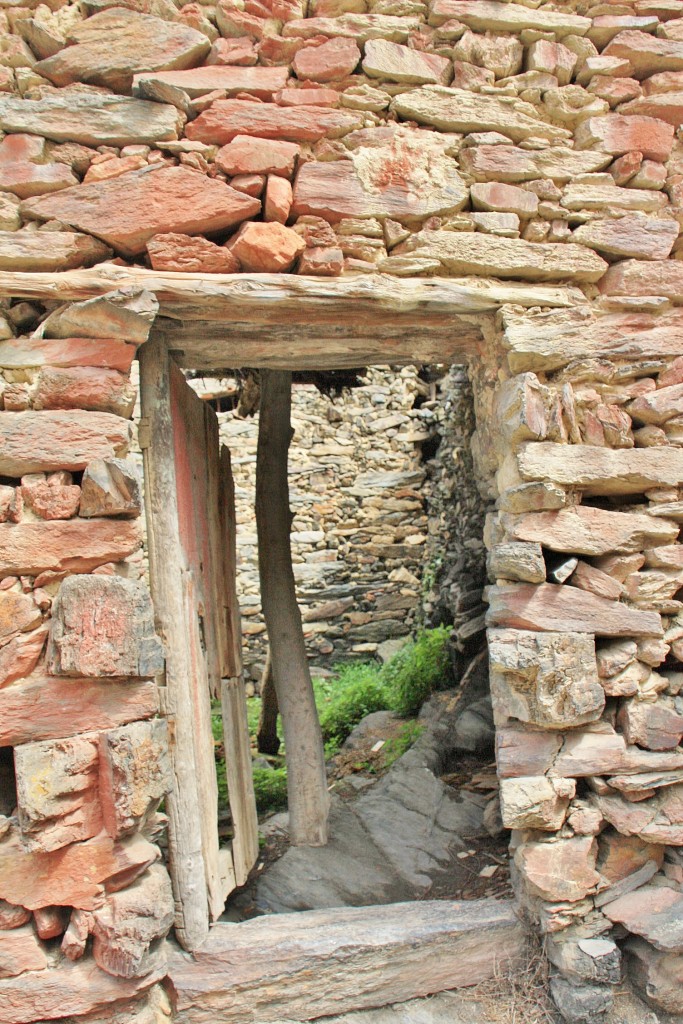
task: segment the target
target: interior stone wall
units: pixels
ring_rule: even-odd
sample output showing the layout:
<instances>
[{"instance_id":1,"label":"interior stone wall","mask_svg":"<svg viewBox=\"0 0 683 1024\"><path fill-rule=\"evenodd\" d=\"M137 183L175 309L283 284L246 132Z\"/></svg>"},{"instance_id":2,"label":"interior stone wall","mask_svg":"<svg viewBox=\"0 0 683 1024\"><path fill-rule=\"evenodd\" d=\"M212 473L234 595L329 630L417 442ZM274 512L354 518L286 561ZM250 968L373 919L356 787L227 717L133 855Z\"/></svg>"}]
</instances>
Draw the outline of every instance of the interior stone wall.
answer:
<instances>
[{"instance_id":1,"label":"interior stone wall","mask_svg":"<svg viewBox=\"0 0 683 1024\"><path fill-rule=\"evenodd\" d=\"M0 9L0 271L60 271L108 261L168 270L459 277L502 304L497 322L472 310L484 338L469 367L475 400L474 460L487 499L497 504L487 523L489 645L503 820L511 830L519 903L547 937L554 995L567 1019L606 1009L624 963L657 1007L682 1011L683 942L677 924L683 905L683 714L682 496L683 351L681 250L683 7L681 0L557 3L436 0L247 0L177 6L167 0L130 0L123 11L96 0L51 4ZM168 763L152 678L161 667L148 593L140 582L135 487L124 464L133 397L127 379L134 347L146 338L154 303L129 291L56 313L55 303L5 302L2 308L0 450L0 704L2 803L0 829L0 1024L80 1015L148 990L165 971L157 942L172 922L172 898L155 842Z\"/></svg>"}]
</instances>

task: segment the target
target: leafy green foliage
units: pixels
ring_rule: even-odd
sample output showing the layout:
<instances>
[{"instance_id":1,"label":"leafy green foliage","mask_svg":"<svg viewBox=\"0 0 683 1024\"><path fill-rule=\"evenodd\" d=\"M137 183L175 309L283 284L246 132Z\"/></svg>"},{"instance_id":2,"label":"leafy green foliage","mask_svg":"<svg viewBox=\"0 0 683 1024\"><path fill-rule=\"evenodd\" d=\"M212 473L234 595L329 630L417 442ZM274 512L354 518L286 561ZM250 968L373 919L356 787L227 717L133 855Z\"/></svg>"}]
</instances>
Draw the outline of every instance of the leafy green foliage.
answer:
<instances>
[{"instance_id":1,"label":"leafy green foliage","mask_svg":"<svg viewBox=\"0 0 683 1024\"><path fill-rule=\"evenodd\" d=\"M388 706L403 717L409 717L417 713L422 705L434 691L446 688L450 681L450 661L448 647L450 627L442 626L420 633L416 640L406 644L381 669L381 679L387 691Z\"/></svg>"},{"instance_id":2,"label":"leafy green foliage","mask_svg":"<svg viewBox=\"0 0 683 1024\"><path fill-rule=\"evenodd\" d=\"M328 702L321 710L320 717L323 738L328 746L326 750L334 748L338 749L354 728L367 714L387 709L387 698L379 667L369 663L356 663L342 666L336 684Z\"/></svg>"},{"instance_id":3,"label":"leafy green foliage","mask_svg":"<svg viewBox=\"0 0 683 1024\"><path fill-rule=\"evenodd\" d=\"M261 814L284 810L287 806L287 772L285 767L271 769L254 766L253 771L253 779L257 810Z\"/></svg>"}]
</instances>

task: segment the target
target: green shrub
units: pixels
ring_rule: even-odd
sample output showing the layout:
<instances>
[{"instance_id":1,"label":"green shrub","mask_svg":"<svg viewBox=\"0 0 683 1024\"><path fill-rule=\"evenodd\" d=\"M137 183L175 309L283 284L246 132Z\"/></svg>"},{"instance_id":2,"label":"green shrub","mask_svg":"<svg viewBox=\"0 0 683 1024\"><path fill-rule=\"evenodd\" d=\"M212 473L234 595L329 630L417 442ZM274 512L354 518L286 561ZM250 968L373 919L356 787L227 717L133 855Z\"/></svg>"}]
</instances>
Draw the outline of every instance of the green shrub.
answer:
<instances>
[{"instance_id":1,"label":"green shrub","mask_svg":"<svg viewBox=\"0 0 683 1024\"><path fill-rule=\"evenodd\" d=\"M268 769L260 767L253 767L252 771L257 810L260 814L287 809L287 773L286 768L280 768Z\"/></svg>"},{"instance_id":2,"label":"green shrub","mask_svg":"<svg viewBox=\"0 0 683 1024\"><path fill-rule=\"evenodd\" d=\"M450 681L450 662L448 645L451 629L445 625L423 632L413 641L406 644L382 667L381 676L387 695L389 707L404 717L409 717L417 713L424 702L434 691L446 688Z\"/></svg>"},{"instance_id":3,"label":"green shrub","mask_svg":"<svg viewBox=\"0 0 683 1024\"><path fill-rule=\"evenodd\" d=\"M366 715L387 708L387 698L379 666L371 663L351 663L340 668L338 677L327 701L320 710L321 727L326 746L326 753L329 757L344 741L355 727Z\"/></svg>"}]
</instances>

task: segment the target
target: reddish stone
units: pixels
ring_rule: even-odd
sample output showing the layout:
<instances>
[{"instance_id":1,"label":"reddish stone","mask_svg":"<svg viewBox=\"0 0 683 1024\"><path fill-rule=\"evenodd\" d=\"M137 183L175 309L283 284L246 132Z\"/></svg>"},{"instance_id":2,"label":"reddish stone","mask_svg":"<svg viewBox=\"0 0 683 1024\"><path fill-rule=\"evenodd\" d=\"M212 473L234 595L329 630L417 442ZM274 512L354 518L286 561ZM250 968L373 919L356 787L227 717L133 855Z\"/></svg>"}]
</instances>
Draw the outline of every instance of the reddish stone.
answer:
<instances>
[{"instance_id":1,"label":"reddish stone","mask_svg":"<svg viewBox=\"0 0 683 1024\"><path fill-rule=\"evenodd\" d=\"M4 485L0 485L0 523L20 521L23 509L23 503L20 489Z\"/></svg>"},{"instance_id":2,"label":"reddish stone","mask_svg":"<svg viewBox=\"0 0 683 1024\"><path fill-rule=\"evenodd\" d=\"M5 476L20 477L28 473L65 469L71 471L84 469L88 462L96 458L104 458L125 453L130 437L130 426L127 420L109 413L78 411L70 411L4 413L0 419L0 473Z\"/></svg>"},{"instance_id":3,"label":"reddish stone","mask_svg":"<svg viewBox=\"0 0 683 1024\"><path fill-rule=\"evenodd\" d=\"M228 175L259 174L274 174L289 177L293 174L295 164L302 147L290 142L255 138L248 136L236 136L233 140L218 151L215 161L216 165Z\"/></svg>"},{"instance_id":4,"label":"reddish stone","mask_svg":"<svg viewBox=\"0 0 683 1024\"><path fill-rule=\"evenodd\" d=\"M35 742L16 747L14 751L17 791L18 814L24 845L27 850L50 852L93 837L102 830L102 813L98 791L99 759L97 734L92 733L66 739Z\"/></svg>"},{"instance_id":5,"label":"reddish stone","mask_svg":"<svg viewBox=\"0 0 683 1024\"><path fill-rule=\"evenodd\" d=\"M265 187L266 181L265 175L258 175L254 174L248 175L238 175L231 179L231 186L237 190L253 197L260 197Z\"/></svg>"},{"instance_id":6,"label":"reddish stone","mask_svg":"<svg viewBox=\"0 0 683 1024\"><path fill-rule=\"evenodd\" d=\"M91 911L102 905L108 881L113 892L125 886L159 858L158 848L139 836L116 844L109 836L101 835L81 843L75 843L60 850L49 852L32 852L25 849L17 831L11 831L0 843L0 898L10 898L32 910L46 906L69 906Z\"/></svg>"},{"instance_id":7,"label":"reddish stone","mask_svg":"<svg viewBox=\"0 0 683 1024\"><path fill-rule=\"evenodd\" d=\"M0 144L0 192L10 192L22 199L40 195L78 184L78 179L65 164L45 164L44 148L45 144L43 139L36 136L17 133L5 137Z\"/></svg>"},{"instance_id":8,"label":"reddish stone","mask_svg":"<svg viewBox=\"0 0 683 1024\"><path fill-rule=\"evenodd\" d=\"M277 104L284 106L298 106L302 105L326 107L330 108L339 106L340 100L340 93L333 89L317 88L286 88L275 94L274 99Z\"/></svg>"},{"instance_id":9,"label":"reddish stone","mask_svg":"<svg viewBox=\"0 0 683 1024\"><path fill-rule=\"evenodd\" d=\"M167 723L163 718L151 721L137 722L100 735L100 796L106 831L114 838L143 830L156 812L160 802L172 787L172 770L169 756Z\"/></svg>"},{"instance_id":10,"label":"reddish stone","mask_svg":"<svg viewBox=\"0 0 683 1024\"><path fill-rule=\"evenodd\" d=\"M344 269L344 255L341 248L336 245L313 245L305 250L300 258L297 273L305 275L332 277L341 275Z\"/></svg>"},{"instance_id":11,"label":"reddish stone","mask_svg":"<svg viewBox=\"0 0 683 1024\"><path fill-rule=\"evenodd\" d=\"M205 35L183 25L121 8L114 8L94 15L77 25L69 34L69 45L36 65L36 72L60 87L80 82L110 88L115 92L129 93L134 75L138 72L191 68L201 63L210 48L210 42Z\"/></svg>"},{"instance_id":12,"label":"reddish stone","mask_svg":"<svg viewBox=\"0 0 683 1024\"><path fill-rule=\"evenodd\" d=\"M243 269L248 272L273 273L290 269L296 259L305 249L305 243L296 232L277 223L250 223L243 226L229 245L238 258Z\"/></svg>"},{"instance_id":13,"label":"reddish stone","mask_svg":"<svg viewBox=\"0 0 683 1024\"><path fill-rule=\"evenodd\" d=\"M101 183L82 185L48 196L26 201L21 208L29 217L41 220L56 219L71 225L81 225L82 229L109 241L115 249L124 255L131 256L142 253L148 240L158 233L179 232L193 235L222 231L260 212L260 203L243 195L219 180L211 178L182 166L150 165L144 168Z\"/></svg>"},{"instance_id":14,"label":"reddish stone","mask_svg":"<svg viewBox=\"0 0 683 1024\"><path fill-rule=\"evenodd\" d=\"M36 678L0 690L0 746L16 746L36 740L63 738L82 731L112 729L129 722L154 716L158 709L158 690L153 682L122 682L56 678ZM2 927L2 915L0 911L0 927Z\"/></svg>"},{"instance_id":15,"label":"reddish stone","mask_svg":"<svg viewBox=\"0 0 683 1024\"><path fill-rule=\"evenodd\" d=\"M40 625L42 617L30 595L19 593L15 591L0 591L0 641L5 641Z\"/></svg>"},{"instance_id":16,"label":"reddish stone","mask_svg":"<svg viewBox=\"0 0 683 1024\"><path fill-rule=\"evenodd\" d=\"M661 616L657 613L628 607L622 603L603 599L571 587L543 584L536 586L529 584L511 584L488 588L489 609L486 618L488 626L502 626L520 629L547 631L593 633L601 636L662 635Z\"/></svg>"},{"instance_id":17,"label":"reddish stone","mask_svg":"<svg viewBox=\"0 0 683 1024\"><path fill-rule=\"evenodd\" d=\"M297 51L293 61L293 71L299 79L306 79L317 82L327 82L341 79L353 72L362 58L361 52L356 42L352 39L340 37L331 39L320 46L309 46Z\"/></svg>"},{"instance_id":18,"label":"reddish stone","mask_svg":"<svg viewBox=\"0 0 683 1024\"><path fill-rule=\"evenodd\" d=\"M595 75L587 87L587 90L590 94L607 101L612 109L620 104L638 98L641 94L641 87L639 82L632 78L610 78L604 75Z\"/></svg>"},{"instance_id":19,"label":"reddish stone","mask_svg":"<svg viewBox=\"0 0 683 1024\"><path fill-rule=\"evenodd\" d=\"M41 971L48 967L48 960L46 952L30 924L7 931L0 931L0 978L8 978L20 975L27 971Z\"/></svg>"},{"instance_id":20,"label":"reddish stone","mask_svg":"<svg viewBox=\"0 0 683 1024\"><path fill-rule=\"evenodd\" d=\"M79 506L81 491L80 487L75 485L55 486L50 484L46 481L38 481L24 484L22 480L22 495L25 505L33 511L39 518L47 520L64 520L69 519L76 515Z\"/></svg>"},{"instance_id":21,"label":"reddish stone","mask_svg":"<svg viewBox=\"0 0 683 1024\"><path fill-rule=\"evenodd\" d=\"M675 128L679 127L683 120L683 86L679 92L669 92L638 98L626 103L619 108L619 113L625 115L641 115L659 119L670 124Z\"/></svg>"},{"instance_id":22,"label":"reddish stone","mask_svg":"<svg viewBox=\"0 0 683 1024\"><path fill-rule=\"evenodd\" d=\"M181 71L170 71L137 75L134 81L134 91L140 88L142 83L151 82L180 89L193 99L218 90L230 96L245 91L260 99L271 100L273 94L285 86L289 75L288 68L240 67L221 65L216 65Z\"/></svg>"},{"instance_id":23,"label":"reddish stone","mask_svg":"<svg viewBox=\"0 0 683 1024\"><path fill-rule=\"evenodd\" d=\"M683 43L665 39L660 39L641 31L624 31L615 36L607 45L603 51L603 55L628 60L634 68L633 76L639 80L660 72L683 70Z\"/></svg>"},{"instance_id":24,"label":"reddish stone","mask_svg":"<svg viewBox=\"0 0 683 1024\"><path fill-rule=\"evenodd\" d=\"M673 92L679 92L683 90L683 71L661 72L648 78L642 83L642 91L645 96L649 96L660 93Z\"/></svg>"},{"instance_id":25,"label":"reddish stone","mask_svg":"<svg viewBox=\"0 0 683 1024\"><path fill-rule=\"evenodd\" d=\"M250 39L244 37L226 39L220 38L215 41L205 62L205 66L223 65L246 66L254 66L258 61L258 52L254 44Z\"/></svg>"},{"instance_id":26,"label":"reddish stone","mask_svg":"<svg viewBox=\"0 0 683 1024\"><path fill-rule=\"evenodd\" d=\"M131 461L116 459L96 460L88 464L82 478L79 516L88 518L96 516L118 516L135 517L141 514L140 480L135 464Z\"/></svg>"},{"instance_id":27,"label":"reddish stone","mask_svg":"<svg viewBox=\"0 0 683 1024\"><path fill-rule=\"evenodd\" d=\"M49 365L55 367L96 366L106 367L124 372L129 371L136 349L136 345L113 339L91 339L85 338L51 339L31 337L33 338L15 338L0 342L0 368L11 369Z\"/></svg>"},{"instance_id":28,"label":"reddish stone","mask_svg":"<svg viewBox=\"0 0 683 1024\"><path fill-rule=\"evenodd\" d=\"M298 269L298 274L331 277L342 275L344 260L342 250L336 247L313 247L305 250L300 259Z\"/></svg>"},{"instance_id":29,"label":"reddish stone","mask_svg":"<svg viewBox=\"0 0 683 1024\"><path fill-rule=\"evenodd\" d=\"M37 909L34 913L34 922L39 938L47 940L61 936L65 930L68 923L68 911L61 907L46 907Z\"/></svg>"},{"instance_id":30,"label":"reddish stone","mask_svg":"<svg viewBox=\"0 0 683 1024\"><path fill-rule=\"evenodd\" d=\"M195 237L178 233L157 234L147 242L147 248L152 268L159 271L198 273L215 273L230 274L238 272L239 268L238 260L226 249L200 236Z\"/></svg>"},{"instance_id":31,"label":"reddish stone","mask_svg":"<svg viewBox=\"0 0 683 1024\"><path fill-rule=\"evenodd\" d=\"M517 848L514 858L515 865L523 879L525 885L532 895L551 902L566 901L574 902L582 899L599 885L600 876L595 869L597 844L592 836L583 836L551 842L524 842Z\"/></svg>"},{"instance_id":32,"label":"reddish stone","mask_svg":"<svg viewBox=\"0 0 683 1024\"><path fill-rule=\"evenodd\" d=\"M158 964L150 974L140 979L115 978L102 970L89 958L81 963L60 963L56 969L26 973L16 978L0 980L0 1024L31 1024L38 1019L42 1021L74 1015L79 1016L96 1012L100 1021L112 1021L112 1004L134 998L152 985L166 974L166 966Z\"/></svg>"},{"instance_id":33,"label":"reddish stone","mask_svg":"<svg viewBox=\"0 0 683 1024\"><path fill-rule=\"evenodd\" d=\"M640 869L651 860L660 868L664 858L664 848L644 841L636 836L625 836L608 829L598 837L598 854L597 867L601 875L611 884L617 883Z\"/></svg>"},{"instance_id":34,"label":"reddish stone","mask_svg":"<svg viewBox=\"0 0 683 1024\"><path fill-rule=\"evenodd\" d=\"M601 909L609 921L623 925L628 931L642 936L658 949L678 953L683 952L683 895L676 889L665 886L645 885L612 901Z\"/></svg>"},{"instance_id":35,"label":"reddish stone","mask_svg":"<svg viewBox=\"0 0 683 1024\"><path fill-rule=\"evenodd\" d=\"M171 881L163 865L152 865L129 889L108 896L104 907L93 913L93 957L100 968L120 978L143 977L166 963L166 953L160 943L172 926L175 911Z\"/></svg>"},{"instance_id":36,"label":"reddish stone","mask_svg":"<svg viewBox=\"0 0 683 1024\"><path fill-rule=\"evenodd\" d=\"M64 579L53 607L50 638L47 659L48 669L53 675L92 678L115 677L152 677L162 669L164 664L161 644L155 633L151 601L146 584L116 576L76 575Z\"/></svg>"},{"instance_id":37,"label":"reddish stone","mask_svg":"<svg viewBox=\"0 0 683 1024\"><path fill-rule=\"evenodd\" d=\"M304 240L308 248L336 248L338 244L337 237L329 222L318 216L306 215L298 218L293 228Z\"/></svg>"},{"instance_id":38,"label":"reddish stone","mask_svg":"<svg viewBox=\"0 0 683 1024\"><path fill-rule=\"evenodd\" d=\"M32 523L0 524L0 578L12 575L35 575L48 571L88 572L105 563L122 561L140 547L141 536L137 522L128 520L74 520Z\"/></svg>"},{"instance_id":39,"label":"reddish stone","mask_svg":"<svg viewBox=\"0 0 683 1024\"><path fill-rule=\"evenodd\" d=\"M115 178L125 173L139 169L147 165L147 160L141 155L135 155L122 158L114 158L91 164L83 179L84 184L94 183Z\"/></svg>"},{"instance_id":40,"label":"reddish stone","mask_svg":"<svg viewBox=\"0 0 683 1024\"><path fill-rule=\"evenodd\" d=\"M7 686L19 679L29 676L37 664L44 647L48 632L46 626L15 637L0 648L0 688Z\"/></svg>"},{"instance_id":41,"label":"reddish stone","mask_svg":"<svg viewBox=\"0 0 683 1024\"><path fill-rule=\"evenodd\" d=\"M618 155L633 151L643 152L644 157L657 161L665 161L669 158L673 143L674 131L673 126L658 118L631 115L610 114L599 117L592 117L582 122L575 131L575 144L578 149L596 149L604 153Z\"/></svg>"},{"instance_id":42,"label":"reddish stone","mask_svg":"<svg viewBox=\"0 0 683 1024\"><path fill-rule=\"evenodd\" d=\"M286 224L292 205L293 196L291 183L286 178L270 175L267 182L264 210L264 220L278 222L282 224Z\"/></svg>"},{"instance_id":43,"label":"reddish stone","mask_svg":"<svg viewBox=\"0 0 683 1024\"><path fill-rule=\"evenodd\" d=\"M683 716L677 714L673 707L660 701L653 703L633 699L624 701L619 711L617 722L628 743L637 745L649 750L665 750L677 748L683 735Z\"/></svg>"},{"instance_id":44,"label":"reddish stone","mask_svg":"<svg viewBox=\"0 0 683 1024\"><path fill-rule=\"evenodd\" d=\"M4 931L20 927L31 919L31 912L22 907L9 903L4 900L0 900L0 931Z\"/></svg>"},{"instance_id":45,"label":"reddish stone","mask_svg":"<svg viewBox=\"0 0 683 1024\"><path fill-rule=\"evenodd\" d=\"M211 144L225 145L238 135L250 135L264 138L314 142L325 137L338 138L363 126L363 113L302 106L294 108L284 108L276 105L236 100L219 100L186 126L186 138Z\"/></svg>"},{"instance_id":46,"label":"reddish stone","mask_svg":"<svg viewBox=\"0 0 683 1024\"><path fill-rule=\"evenodd\" d=\"M502 183L476 183L471 186L471 197L474 209L486 211L516 213L522 218L528 218L537 214L539 200L535 194L527 190L514 185Z\"/></svg>"},{"instance_id":47,"label":"reddish stone","mask_svg":"<svg viewBox=\"0 0 683 1024\"><path fill-rule=\"evenodd\" d=\"M683 262L675 260L654 262L631 259L623 261L610 267L599 283L599 290L606 295L626 295L630 296L655 295L665 296L675 302L683 301Z\"/></svg>"},{"instance_id":48,"label":"reddish stone","mask_svg":"<svg viewBox=\"0 0 683 1024\"><path fill-rule=\"evenodd\" d=\"M266 37L258 43L257 48L260 61L267 66L284 64L289 65L297 52L307 44L306 40L299 38L285 38L281 36L275 35ZM324 36L321 41L325 41Z\"/></svg>"}]
</instances>

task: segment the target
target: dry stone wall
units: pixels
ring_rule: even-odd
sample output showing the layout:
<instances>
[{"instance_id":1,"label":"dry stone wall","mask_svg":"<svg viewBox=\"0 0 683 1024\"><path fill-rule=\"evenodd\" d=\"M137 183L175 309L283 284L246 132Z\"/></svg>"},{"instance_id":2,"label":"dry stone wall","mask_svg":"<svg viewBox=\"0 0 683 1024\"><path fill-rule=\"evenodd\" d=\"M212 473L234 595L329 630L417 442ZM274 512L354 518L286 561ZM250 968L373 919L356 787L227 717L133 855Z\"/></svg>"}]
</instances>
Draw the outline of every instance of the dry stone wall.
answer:
<instances>
[{"instance_id":1,"label":"dry stone wall","mask_svg":"<svg viewBox=\"0 0 683 1024\"><path fill-rule=\"evenodd\" d=\"M471 0L253 0L177 5L171 0L0 2L0 271L57 271L109 261L170 271L467 277L517 303L476 319L483 338L468 367L476 404L473 453L484 497L497 505L487 522L489 643L503 821L511 829L519 902L547 937L555 997L567 1020L591 1019L607 1007L624 962L658 1007L682 1011L683 807L683 561L679 536L683 512L683 275L679 234L683 192L683 0L550 3ZM172 921L172 900L154 841L161 823L155 809L168 780L152 677L161 665L146 591L140 583L135 491L125 457L133 398L127 371L154 313L151 297L124 292L71 307L10 300L2 304L0 451L0 780L0 1024L82 1014L149 989L165 970L157 943Z\"/></svg>"}]
</instances>

